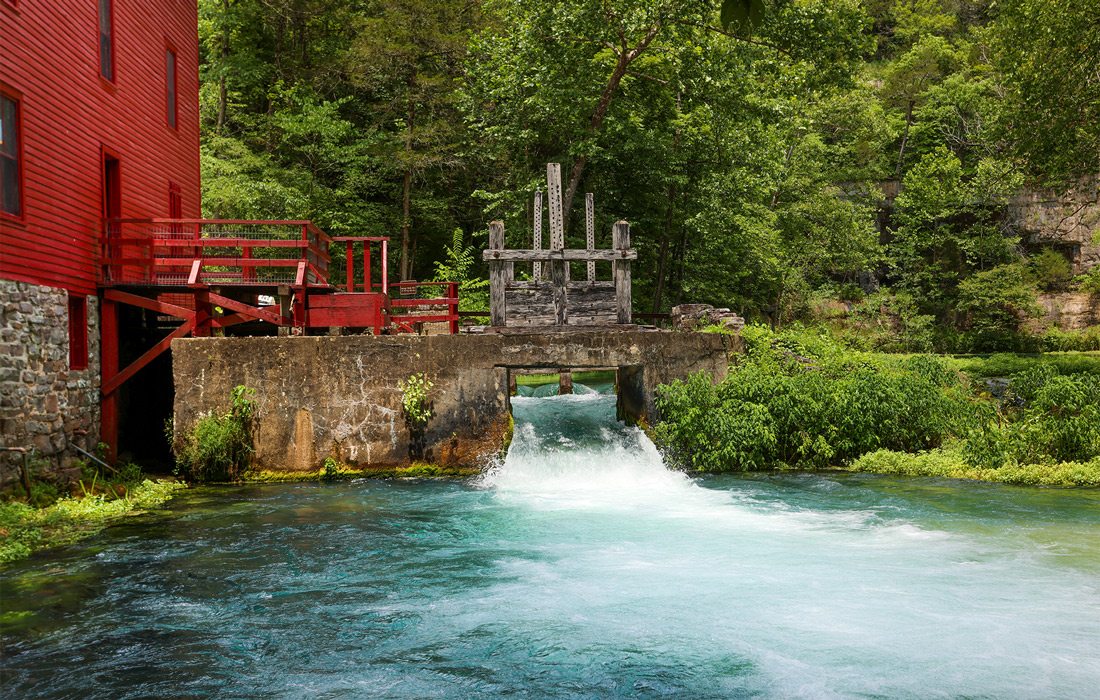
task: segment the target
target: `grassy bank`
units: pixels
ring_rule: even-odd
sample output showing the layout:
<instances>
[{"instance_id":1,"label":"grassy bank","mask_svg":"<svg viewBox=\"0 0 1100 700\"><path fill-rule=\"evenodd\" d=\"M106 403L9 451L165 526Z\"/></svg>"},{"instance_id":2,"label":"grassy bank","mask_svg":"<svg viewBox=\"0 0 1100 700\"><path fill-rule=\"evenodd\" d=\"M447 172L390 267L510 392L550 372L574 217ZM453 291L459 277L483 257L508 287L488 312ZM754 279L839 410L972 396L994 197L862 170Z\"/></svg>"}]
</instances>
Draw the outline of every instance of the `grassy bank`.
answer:
<instances>
[{"instance_id":1,"label":"grassy bank","mask_svg":"<svg viewBox=\"0 0 1100 700\"><path fill-rule=\"evenodd\" d=\"M23 558L38 550L72 543L96 533L121 519L162 505L180 490L187 487L182 483L147 479L125 491L123 497L111 497L103 493L71 498L63 498L48 506L39 508L18 501L0 502L0 564Z\"/></svg>"},{"instance_id":2,"label":"grassy bank","mask_svg":"<svg viewBox=\"0 0 1100 700\"><path fill-rule=\"evenodd\" d=\"M969 465L960 449L947 447L918 453L905 453L886 450L879 450L862 456L843 469L848 471L891 475L975 480L1027 486L1074 487L1100 487L1100 458L1084 462L1065 462L1050 464L1007 464L997 468L986 468Z\"/></svg>"},{"instance_id":3,"label":"grassy bank","mask_svg":"<svg viewBox=\"0 0 1100 700\"><path fill-rule=\"evenodd\" d=\"M657 402L664 420L655 427L653 436L671 462L687 470L712 472L781 469L844 469L869 472L975 479L1016 484L1071 486L1100 486L1100 353L1066 353L953 357L922 355L897 355L854 350L819 329L793 329L779 332L752 325L743 334L747 354L736 358L727 379L715 386L703 375L660 388ZM1007 380L993 385L984 380L992 376Z\"/></svg>"}]
</instances>

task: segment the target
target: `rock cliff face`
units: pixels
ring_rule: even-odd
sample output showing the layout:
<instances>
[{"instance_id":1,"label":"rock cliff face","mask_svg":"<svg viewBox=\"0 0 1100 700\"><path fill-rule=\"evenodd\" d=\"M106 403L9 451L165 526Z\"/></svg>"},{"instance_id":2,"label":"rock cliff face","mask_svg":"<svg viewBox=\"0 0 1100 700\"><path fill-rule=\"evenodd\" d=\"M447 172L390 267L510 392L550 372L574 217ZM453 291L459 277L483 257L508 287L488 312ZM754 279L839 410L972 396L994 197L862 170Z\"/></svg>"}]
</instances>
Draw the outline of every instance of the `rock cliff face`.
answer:
<instances>
[{"instance_id":1,"label":"rock cliff face","mask_svg":"<svg viewBox=\"0 0 1100 700\"><path fill-rule=\"evenodd\" d=\"M1051 247L1061 250L1072 261L1075 273L1079 274L1100 264L1100 175L1082 178L1071 187L1060 190L1025 190L1010 203L1008 215L1029 245Z\"/></svg>"},{"instance_id":2,"label":"rock cliff face","mask_svg":"<svg viewBox=\"0 0 1100 700\"><path fill-rule=\"evenodd\" d=\"M1059 328L1063 330L1080 330L1100 323L1100 295L1090 295L1085 293L1071 292L1062 293L1045 293L1039 295L1038 302L1044 313L1043 319L1045 325Z\"/></svg>"}]
</instances>

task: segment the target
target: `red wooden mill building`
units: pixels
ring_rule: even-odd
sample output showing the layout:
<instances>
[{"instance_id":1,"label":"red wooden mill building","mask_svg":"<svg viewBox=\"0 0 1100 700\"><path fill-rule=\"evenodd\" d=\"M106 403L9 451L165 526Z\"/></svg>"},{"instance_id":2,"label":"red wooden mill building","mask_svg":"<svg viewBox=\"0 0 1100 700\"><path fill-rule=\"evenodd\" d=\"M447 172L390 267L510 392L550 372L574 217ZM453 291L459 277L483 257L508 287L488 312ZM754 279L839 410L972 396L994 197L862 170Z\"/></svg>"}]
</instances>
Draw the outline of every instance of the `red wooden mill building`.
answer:
<instances>
[{"instance_id":1,"label":"red wooden mill building","mask_svg":"<svg viewBox=\"0 0 1100 700\"><path fill-rule=\"evenodd\" d=\"M308 221L218 221L201 219L199 148L197 9L194 0L0 0L0 339L0 484L9 480L24 457L32 453L58 463L101 441L141 461L167 457L163 421L171 415L172 387L168 350L171 340L186 335L316 333L338 328L379 333L415 331L425 324L441 324L445 332L457 332L457 286L450 283L389 283L386 237L331 238Z\"/></svg>"}]
</instances>

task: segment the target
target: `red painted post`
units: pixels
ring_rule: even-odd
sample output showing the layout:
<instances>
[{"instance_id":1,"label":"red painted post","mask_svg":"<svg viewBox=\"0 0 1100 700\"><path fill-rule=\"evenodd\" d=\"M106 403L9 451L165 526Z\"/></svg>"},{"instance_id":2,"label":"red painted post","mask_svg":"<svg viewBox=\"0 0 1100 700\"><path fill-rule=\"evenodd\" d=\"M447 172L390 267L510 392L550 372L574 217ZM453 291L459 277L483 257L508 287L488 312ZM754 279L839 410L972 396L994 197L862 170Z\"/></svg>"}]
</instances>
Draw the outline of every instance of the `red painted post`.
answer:
<instances>
[{"instance_id":1,"label":"red painted post","mask_svg":"<svg viewBox=\"0 0 1100 700\"><path fill-rule=\"evenodd\" d=\"M459 287L458 283L450 282L447 288L447 293L449 297L456 300L448 303L448 311L451 318L449 324L449 330L450 334L458 334L459 331L458 304Z\"/></svg>"},{"instance_id":2,"label":"red painted post","mask_svg":"<svg viewBox=\"0 0 1100 700\"><path fill-rule=\"evenodd\" d=\"M212 309L207 290L195 291L194 297L195 303L195 327L192 333L193 337L208 337L211 335L212 321Z\"/></svg>"},{"instance_id":3,"label":"red painted post","mask_svg":"<svg viewBox=\"0 0 1100 700\"><path fill-rule=\"evenodd\" d=\"M363 254L364 276L364 292L370 293L371 289L370 259L371 251L371 242L367 240L363 240Z\"/></svg>"},{"instance_id":4,"label":"red painted post","mask_svg":"<svg viewBox=\"0 0 1100 700\"><path fill-rule=\"evenodd\" d=\"M388 294L388 241L384 239L381 243L381 290L383 294Z\"/></svg>"},{"instance_id":5,"label":"red painted post","mask_svg":"<svg viewBox=\"0 0 1100 700\"><path fill-rule=\"evenodd\" d=\"M100 329L101 333L101 386L115 377L119 370L118 306L114 301L102 300L101 305ZM117 457L118 427L118 396L117 391L101 395L100 440L108 445L108 458L113 461Z\"/></svg>"},{"instance_id":6,"label":"red painted post","mask_svg":"<svg viewBox=\"0 0 1100 700\"><path fill-rule=\"evenodd\" d=\"M255 281L256 270L254 266L246 264L242 266L243 280L250 282ZM242 247L242 258L246 261L250 261L252 258L252 246L245 244Z\"/></svg>"},{"instance_id":7,"label":"red painted post","mask_svg":"<svg viewBox=\"0 0 1100 700\"><path fill-rule=\"evenodd\" d=\"M301 259L307 262L307 269L308 267L308 263L312 262L308 226L307 224L302 224L301 229L301 239L305 246L302 250L302 257ZM308 271L306 279L308 282Z\"/></svg>"},{"instance_id":8,"label":"red painted post","mask_svg":"<svg viewBox=\"0 0 1100 700\"><path fill-rule=\"evenodd\" d=\"M347 240L345 245L346 259L346 291L350 293L354 291L354 276L353 243L351 240Z\"/></svg>"}]
</instances>

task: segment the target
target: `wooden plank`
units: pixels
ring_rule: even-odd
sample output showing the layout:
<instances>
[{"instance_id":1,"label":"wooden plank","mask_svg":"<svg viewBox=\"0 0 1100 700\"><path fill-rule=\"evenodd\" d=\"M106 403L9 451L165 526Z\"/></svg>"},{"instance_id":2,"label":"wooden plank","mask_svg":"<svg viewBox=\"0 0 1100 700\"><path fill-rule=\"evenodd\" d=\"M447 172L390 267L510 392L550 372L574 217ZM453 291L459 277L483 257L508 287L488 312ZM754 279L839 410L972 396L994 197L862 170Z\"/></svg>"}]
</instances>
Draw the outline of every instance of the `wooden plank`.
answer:
<instances>
[{"instance_id":1,"label":"wooden plank","mask_svg":"<svg viewBox=\"0 0 1100 700\"><path fill-rule=\"evenodd\" d=\"M550 262L553 287L554 305L554 321L556 325L564 325L568 318L566 288L566 262L559 260Z\"/></svg>"},{"instance_id":2,"label":"wooden plank","mask_svg":"<svg viewBox=\"0 0 1100 700\"><path fill-rule=\"evenodd\" d=\"M632 249L622 250L595 250L591 251L583 249L545 250L524 250L520 249L498 250L491 249L483 251L483 260L491 262L496 261L507 262L541 261L546 262L558 260L563 260L573 262L580 262L588 260L610 262L618 260L635 260L638 256L637 251Z\"/></svg>"},{"instance_id":3,"label":"wooden plank","mask_svg":"<svg viewBox=\"0 0 1100 700\"><path fill-rule=\"evenodd\" d=\"M308 327L317 328L333 327L380 328L382 323L383 310L385 299L384 295L378 294L356 294L313 295L309 297L306 317Z\"/></svg>"},{"instance_id":4,"label":"wooden plank","mask_svg":"<svg viewBox=\"0 0 1100 700\"><path fill-rule=\"evenodd\" d=\"M272 312L263 310L215 293L208 293L208 299L213 304L243 314L251 316L259 320L266 321L278 326L287 324L289 321Z\"/></svg>"},{"instance_id":5,"label":"wooden plank","mask_svg":"<svg viewBox=\"0 0 1100 700\"><path fill-rule=\"evenodd\" d=\"M613 274L616 292L617 319L620 324L631 324L632 301L631 296L631 265L629 259L616 259L613 263ZM630 238L629 223L625 221L619 221L614 224L613 231L613 248L620 251L624 251L630 249Z\"/></svg>"},{"instance_id":6,"label":"wooden plank","mask_svg":"<svg viewBox=\"0 0 1100 700\"><path fill-rule=\"evenodd\" d=\"M505 326L507 317L505 292L506 288L506 281L504 263L492 258L485 258L490 261L489 267L490 281L490 317L492 326ZM504 243L504 224L500 220L489 223L489 249L486 253L499 253L503 251Z\"/></svg>"},{"instance_id":7,"label":"wooden plank","mask_svg":"<svg viewBox=\"0 0 1100 700\"><path fill-rule=\"evenodd\" d=\"M562 203L561 167L559 163L547 163L547 192L549 212L550 238L550 249L559 250L564 249L564 227Z\"/></svg>"},{"instance_id":8,"label":"wooden plank","mask_svg":"<svg viewBox=\"0 0 1100 700\"><path fill-rule=\"evenodd\" d=\"M187 281L187 286L195 286L199 284L199 278L202 263L200 259L194 259L192 262Z\"/></svg>"},{"instance_id":9,"label":"wooden plank","mask_svg":"<svg viewBox=\"0 0 1100 700\"><path fill-rule=\"evenodd\" d=\"M184 307L111 289L104 292L104 299L154 311L182 319L188 318L193 315L193 311Z\"/></svg>"},{"instance_id":10,"label":"wooden plank","mask_svg":"<svg viewBox=\"0 0 1100 700\"><path fill-rule=\"evenodd\" d=\"M537 250L542 250L542 194L541 190L537 190L534 196L533 219L533 242L532 249ZM539 261L533 261L533 278L536 280L542 280L542 263Z\"/></svg>"},{"instance_id":11,"label":"wooden plank","mask_svg":"<svg viewBox=\"0 0 1100 700\"><path fill-rule=\"evenodd\" d=\"M585 194L585 202L586 248L589 252L594 251L595 236L594 229L594 194L590 192ZM595 281L595 263L594 259L589 258L587 262L587 278L589 282Z\"/></svg>"}]
</instances>

